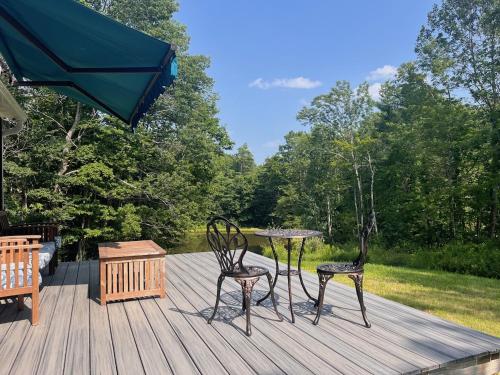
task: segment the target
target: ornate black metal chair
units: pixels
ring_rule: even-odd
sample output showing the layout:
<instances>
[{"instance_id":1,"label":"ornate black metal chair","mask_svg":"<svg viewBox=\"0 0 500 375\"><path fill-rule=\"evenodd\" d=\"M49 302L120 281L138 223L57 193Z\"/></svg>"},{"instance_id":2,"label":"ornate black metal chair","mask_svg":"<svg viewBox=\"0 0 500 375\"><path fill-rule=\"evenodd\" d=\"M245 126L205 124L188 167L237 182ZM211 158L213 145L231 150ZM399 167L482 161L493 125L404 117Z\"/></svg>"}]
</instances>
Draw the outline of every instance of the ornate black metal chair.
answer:
<instances>
[{"instance_id":1,"label":"ornate black metal chair","mask_svg":"<svg viewBox=\"0 0 500 375\"><path fill-rule=\"evenodd\" d=\"M321 315L323 305L324 295L328 281L336 274L342 274L346 275L354 281L357 295L365 325L368 329L372 325L368 320L366 314L366 308L363 299L363 287L364 265L366 260L368 248L368 238L373 227L375 218L373 212L369 217L367 222L364 227L360 236L360 251L358 256L354 262L350 263L330 263L322 264L317 267L317 272L319 280L319 288L318 299L316 303L317 307L317 314L313 324L317 325Z\"/></svg>"},{"instance_id":2,"label":"ornate black metal chair","mask_svg":"<svg viewBox=\"0 0 500 375\"><path fill-rule=\"evenodd\" d=\"M215 316L218 308L222 283L226 277L231 277L241 285L242 289L242 308L246 313L246 335L251 336L250 308L251 304L251 298L253 287L261 276L266 276L269 284L272 302L277 315L281 322L282 318L277 309L273 288L273 280L269 270L263 267L243 265L243 259L248 247L248 240L238 227L223 217L218 216L211 219L207 225L207 240L216 257L221 268L221 273L218 279L217 288L217 297L216 302L212 316L207 320L210 325Z\"/></svg>"}]
</instances>

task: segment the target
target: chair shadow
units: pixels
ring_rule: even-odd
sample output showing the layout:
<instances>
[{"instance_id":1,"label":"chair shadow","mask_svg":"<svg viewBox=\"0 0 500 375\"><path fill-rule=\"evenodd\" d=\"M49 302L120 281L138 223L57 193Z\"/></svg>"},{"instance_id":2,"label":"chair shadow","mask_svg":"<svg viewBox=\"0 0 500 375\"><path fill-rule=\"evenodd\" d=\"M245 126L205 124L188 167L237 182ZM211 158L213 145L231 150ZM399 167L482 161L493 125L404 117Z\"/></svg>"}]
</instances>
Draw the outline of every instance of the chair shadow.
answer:
<instances>
[{"instance_id":1,"label":"chair shadow","mask_svg":"<svg viewBox=\"0 0 500 375\"><path fill-rule=\"evenodd\" d=\"M241 291L232 291L230 292L222 293L220 299L218 310L213 320L219 322L230 325L245 334L245 330L239 327L233 321L237 318L245 315L245 311L242 310L242 306L243 296ZM213 314L214 310L214 306L210 306L200 311L187 311L176 308L171 308L170 310L183 314L203 318L206 322ZM254 290L252 294L251 308L252 310L257 307L262 307L273 309L272 301L269 298L264 301L258 306L255 304L258 300L266 295L268 291L264 290ZM276 300L279 297L275 295ZM215 300L213 302L215 306Z\"/></svg>"},{"instance_id":2,"label":"chair shadow","mask_svg":"<svg viewBox=\"0 0 500 375\"><path fill-rule=\"evenodd\" d=\"M365 325L356 320L352 320L338 315L334 312L338 310L346 311L359 312L360 319L362 317L360 309L342 307L340 306L329 304L323 304L321 314L321 318L332 318L337 319L364 327ZM292 303L295 315L300 316L313 321L317 313L317 309L312 301L300 301L302 302ZM355 319L354 315L352 319Z\"/></svg>"}]
</instances>

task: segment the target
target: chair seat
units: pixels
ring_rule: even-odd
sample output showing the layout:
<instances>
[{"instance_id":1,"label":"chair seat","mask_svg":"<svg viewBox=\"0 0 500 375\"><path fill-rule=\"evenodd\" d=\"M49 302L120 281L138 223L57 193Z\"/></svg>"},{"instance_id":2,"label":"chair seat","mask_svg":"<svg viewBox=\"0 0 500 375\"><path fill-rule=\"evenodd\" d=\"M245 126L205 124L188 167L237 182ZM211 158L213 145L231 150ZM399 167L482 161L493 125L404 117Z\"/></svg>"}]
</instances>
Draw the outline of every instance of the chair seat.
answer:
<instances>
[{"instance_id":1,"label":"chair seat","mask_svg":"<svg viewBox=\"0 0 500 375\"><path fill-rule=\"evenodd\" d=\"M243 278L252 277L257 277L265 275L270 271L266 268L257 266L253 266L249 265L251 266L244 266L244 269L239 270L241 269L236 268L232 271L223 272L223 275L229 277Z\"/></svg>"},{"instance_id":2,"label":"chair seat","mask_svg":"<svg viewBox=\"0 0 500 375\"><path fill-rule=\"evenodd\" d=\"M363 272L363 268L356 265L352 263L325 263L317 266L317 272L329 274L343 274L358 273Z\"/></svg>"}]
</instances>

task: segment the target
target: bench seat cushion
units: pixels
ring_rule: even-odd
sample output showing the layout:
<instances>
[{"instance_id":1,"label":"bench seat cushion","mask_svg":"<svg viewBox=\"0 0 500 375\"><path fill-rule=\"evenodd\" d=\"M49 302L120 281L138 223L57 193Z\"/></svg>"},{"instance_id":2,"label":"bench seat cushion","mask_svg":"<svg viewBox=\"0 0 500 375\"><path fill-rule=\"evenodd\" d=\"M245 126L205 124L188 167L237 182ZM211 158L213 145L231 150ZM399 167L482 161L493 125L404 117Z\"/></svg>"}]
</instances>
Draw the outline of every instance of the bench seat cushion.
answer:
<instances>
[{"instance_id":1,"label":"bench seat cushion","mask_svg":"<svg viewBox=\"0 0 500 375\"><path fill-rule=\"evenodd\" d=\"M1 272L0 276L0 280L1 290L5 290L7 283L7 279L11 280L10 281L10 288L15 288L15 264L10 262L10 271L7 277L7 269L6 264L2 264ZM19 263L19 268L18 272L19 278L19 287L23 287L24 265L23 263ZM29 265L27 269L28 274L27 276L28 286L32 286L32 269ZM39 285L41 284L42 280L41 274L39 272Z\"/></svg>"},{"instance_id":2,"label":"bench seat cushion","mask_svg":"<svg viewBox=\"0 0 500 375\"><path fill-rule=\"evenodd\" d=\"M41 243L42 247L39 251L39 268L42 269L46 268L49 264L56 250L56 245L54 241L50 241L52 242L43 242Z\"/></svg>"}]
</instances>

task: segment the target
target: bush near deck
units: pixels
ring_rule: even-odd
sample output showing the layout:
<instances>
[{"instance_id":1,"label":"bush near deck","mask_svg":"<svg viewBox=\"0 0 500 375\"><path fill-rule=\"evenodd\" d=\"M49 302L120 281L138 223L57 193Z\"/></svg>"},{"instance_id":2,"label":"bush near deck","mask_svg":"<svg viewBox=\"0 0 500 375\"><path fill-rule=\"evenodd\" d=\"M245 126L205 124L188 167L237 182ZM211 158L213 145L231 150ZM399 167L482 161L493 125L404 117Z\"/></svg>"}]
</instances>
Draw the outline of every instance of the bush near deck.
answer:
<instances>
[{"instance_id":1,"label":"bush near deck","mask_svg":"<svg viewBox=\"0 0 500 375\"><path fill-rule=\"evenodd\" d=\"M478 244L470 243L450 243L442 247L430 248L423 248L410 244L388 249L374 241L369 245L368 262L394 266L403 266L422 269L440 270L493 278L500 278L500 243L493 241ZM305 251L307 259L321 261L351 261L355 259L359 251L356 243L345 244L341 245L335 244L325 244L321 239L311 239L306 244ZM270 247L264 251L271 252Z\"/></svg>"}]
</instances>

